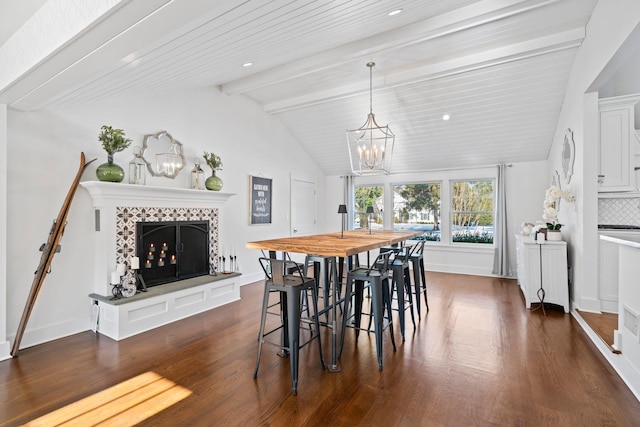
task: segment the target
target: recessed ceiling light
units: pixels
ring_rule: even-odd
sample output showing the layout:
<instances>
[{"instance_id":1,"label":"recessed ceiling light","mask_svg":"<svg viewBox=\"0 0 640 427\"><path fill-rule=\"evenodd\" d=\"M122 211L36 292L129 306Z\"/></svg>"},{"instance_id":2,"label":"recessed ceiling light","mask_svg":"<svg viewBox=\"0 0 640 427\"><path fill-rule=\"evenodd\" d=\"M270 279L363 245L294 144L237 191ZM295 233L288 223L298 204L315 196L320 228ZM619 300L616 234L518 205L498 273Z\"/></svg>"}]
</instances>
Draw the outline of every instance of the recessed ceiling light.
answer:
<instances>
[{"instance_id":1,"label":"recessed ceiling light","mask_svg":"<svg viewBox=\"0 0 640 427\"><path fill-rule=\"evenodd\" d=\"M247 62L241 65L244 67L249 67L253 65L253 63L251 62Z\"/></svg>"},{"instance_id":2,"label":"recessed ceiling light","mask_svg":"<svg viewBox=\"0 0 640 427\"><path fill-rule=\"evenodd\" d=\"M388 16L394 16L399 14L404 10L402 9L396 9L389 12L388 11Z\"/></svg>"},{"instance_id":3,"label":"recessed ceiling light","mask_svg":"<svg viewBox=\"0 0 640 427\"><path fill-rule=\"evenodd\" d=\"M446 121L450 119L450 115L448 114L444 114L442 117L443 120Z\"/></svg>"}]
</instances>

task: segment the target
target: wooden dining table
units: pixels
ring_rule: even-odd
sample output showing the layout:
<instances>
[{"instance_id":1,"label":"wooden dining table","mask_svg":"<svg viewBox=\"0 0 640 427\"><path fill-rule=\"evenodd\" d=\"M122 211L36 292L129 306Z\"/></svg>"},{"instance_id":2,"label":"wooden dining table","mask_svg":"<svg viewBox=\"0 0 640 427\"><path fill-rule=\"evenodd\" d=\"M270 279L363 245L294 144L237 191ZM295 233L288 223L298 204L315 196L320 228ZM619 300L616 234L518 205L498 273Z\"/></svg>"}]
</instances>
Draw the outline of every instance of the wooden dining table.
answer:
<instances>
[{"instance_id":1,"label":"wooden dining table","mask_svg":"<svg viewBox=\"0 0 640 427\"><path fill-rule=\"evenodd\" d=\"M330 372L340 371L337 359L337 297L339 284L336 258L346 259L351 256L377 249L386 246L395 245L422 235L424 231L410 231L378 230L370 232L366 230L351 230L349 231L280 238L250 242L246 244L246 248L272 252L276 251L287 253L296 253L330 258L333 262L331 272L327 273L333 284L333 296L329 312L331 316L329 326L332 330L332 360L328 367ZM319 282L323 278L318 278Z\"/></svg>"}]
</instances>

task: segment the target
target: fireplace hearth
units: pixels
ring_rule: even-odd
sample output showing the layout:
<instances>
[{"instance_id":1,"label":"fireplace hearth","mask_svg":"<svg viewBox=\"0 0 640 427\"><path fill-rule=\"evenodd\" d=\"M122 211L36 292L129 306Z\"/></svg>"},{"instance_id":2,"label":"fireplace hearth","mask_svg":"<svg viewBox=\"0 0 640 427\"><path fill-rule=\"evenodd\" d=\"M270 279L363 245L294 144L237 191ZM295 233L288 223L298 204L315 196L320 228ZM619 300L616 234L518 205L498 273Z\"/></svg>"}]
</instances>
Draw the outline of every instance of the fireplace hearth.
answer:
<instances>
[{"instance_id":1,"label":"fireplace hearth","mask_svg":"<svg viewBox=\"0 0 640 427\"><path fill-rule=\"evenodd\" d=\"M209 275L208 266L213 271L219 268L220 227L224 205L233 194L229 193L91 181L80 183L91 197L95 211L95 265L94 292L89 295L92 306L92 329L115 340L122 339L228 303L240 299L240 282L246 280L238 273ZM160 286L149 287L147 292L140 292L129 298L112 299L111 273L116 270L118 264L124 264L129 267L124 280L133 280L132 257L139 257L140 273L145 274L145 265L148 255L139 255L137 226L139 222L173 226L178 222L194 222L194 226L180 229L180 239L162 236L141 244L146 245L153 243L157 254L166 246L164 262L172 282L164 282L169 278L149 277L150 282L157 280L156 284L164 283ZM194 263L190 248L177 246L191 232L201 237L205 250L196 249L198 254L204 254L205 259ZM193 277L179 280L173 276L177 270L181 274ZM202 233L202 222L208 224L208 232ZM171 264L171 255L176 255L176 264ZM159 256L150 261L158 262ZM200 272L205 272L200 276L194 276Z\"/></svg>"}]
</instances>

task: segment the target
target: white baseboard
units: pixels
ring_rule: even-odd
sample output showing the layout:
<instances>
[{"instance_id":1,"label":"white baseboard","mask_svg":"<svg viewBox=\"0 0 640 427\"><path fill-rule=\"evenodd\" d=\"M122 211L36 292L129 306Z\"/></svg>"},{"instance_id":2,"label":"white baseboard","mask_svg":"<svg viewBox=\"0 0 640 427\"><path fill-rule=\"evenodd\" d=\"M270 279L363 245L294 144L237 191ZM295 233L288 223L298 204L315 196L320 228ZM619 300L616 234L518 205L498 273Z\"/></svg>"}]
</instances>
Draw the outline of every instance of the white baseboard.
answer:
<instances>
[{"instance_id":1,"label":"white baseboard","mask_svg":"<svg viewBox=\"0 0 640 427\"><path fill-rule=\"evenodd\" d=\"M494 276L491 269L480 267L475 267L463 265L435 264L431 263L425 267L427 271L432 271L437 272L457 274L471 275L482 276Z\"/></svg>"},{"instance_id":2,"label":"white baseboard","mask_svg":"<svg viewBox=\"0 0 640 427\"><path fill-rule=\"evenodd\" d=\"M579 310L587 312L600 313L601 306L599 300L595 298L581 298L578 306Z\"/></svg>"},{"instance_id":3,"label":"white baseboard","mask_svg":"<svg viewBox=\"0 0 640 427\"><path fill-rule=\"evenodd\" d=\"M256 273L247 274L243 273L240 277L240 281L239 285L242 286L254 283L258 281L264 280L264 273L260 272L256 272Z\"/></svg>"},{"instance_id":4,"label":"white baseboard","mask_svg":"<svg viewBox=\"0 0 640 427\"><path fill-rule=\"evenodd\" d=\"M10 349L10 343L9 341L5 341L0 343L0 361L6 360L11 358Z\"/></svg>"},{"instance_id":5,"label":"white baseboard","mask_svg":"<svg viewBox=\"0 0 640 427\"><path fill-rule=\"evenodd\" d=\"M22 338L19 349L22 349L48 342L85 331L90 329L90 323L91 317L89 315L82 317L56 324L46 326L35 329L26 329ZM11 340L15 339L15 334L9 337Z\"/></svg>"}]
</instances>

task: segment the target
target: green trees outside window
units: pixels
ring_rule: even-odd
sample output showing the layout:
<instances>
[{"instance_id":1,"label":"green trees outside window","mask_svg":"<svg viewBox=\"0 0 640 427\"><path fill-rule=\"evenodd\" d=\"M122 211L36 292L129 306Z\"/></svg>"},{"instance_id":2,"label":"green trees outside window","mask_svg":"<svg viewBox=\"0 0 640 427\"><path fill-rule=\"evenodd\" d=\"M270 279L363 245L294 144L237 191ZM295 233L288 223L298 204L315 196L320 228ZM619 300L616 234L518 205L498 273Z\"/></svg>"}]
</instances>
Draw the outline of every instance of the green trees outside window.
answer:
<instances>
[{"instance_id":1,"label":"green trees outside window","mask_svg":"<svg viewBox=\"0 0 640 427\"><path fill-rule=\"evenodd\" d=\"M369 218L366 212L368 206L373 206L374 212L371 217L372 229L383 229L383 215L384 197L383 186L360 186L355 188L354 199L354 220L353 229L368 229Z\"/></svg>"},{"instance_id":2,"label":"green trees outside window","mask_svg":"<svg viewBox=\"0 0 640 427\"><path fill-rule=\"evenodd\" d=\"M440 212L441 198L440 191L441 187L440 183L420 183L418 184L408 184L394 185L394 230L424 230L424 239L434 241L440 241Z\"/></svg>"},{"instance_id":3,"label":"green trees outside window","mask_svg":"<svg viewBox=\"0 0 640 427\"><path fill-rule=\"evenodd\" d=\"M493 180L478 180L474 181L451 181L451 234L453 242L493 244L494 216L494 199Z\"/></svg>"}]
</instances>

